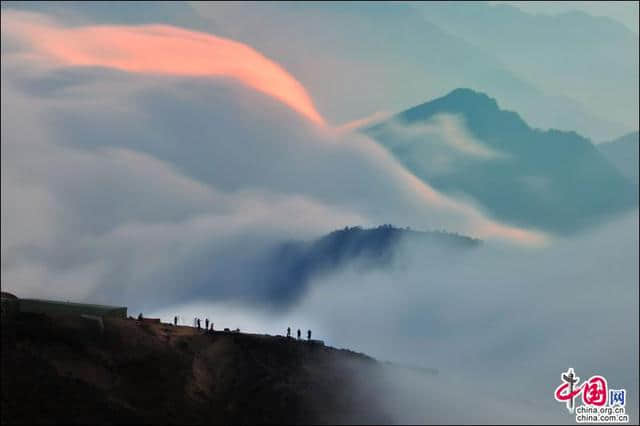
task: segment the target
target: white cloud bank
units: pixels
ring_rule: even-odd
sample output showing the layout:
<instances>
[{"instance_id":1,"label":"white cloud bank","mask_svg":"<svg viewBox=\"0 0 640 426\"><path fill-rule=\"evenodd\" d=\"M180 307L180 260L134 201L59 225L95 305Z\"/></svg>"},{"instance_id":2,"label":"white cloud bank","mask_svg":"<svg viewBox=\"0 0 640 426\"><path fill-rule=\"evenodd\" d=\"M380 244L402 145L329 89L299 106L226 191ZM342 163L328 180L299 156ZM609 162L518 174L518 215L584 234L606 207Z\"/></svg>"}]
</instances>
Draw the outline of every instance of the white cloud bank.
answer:
<instances>
[{"instance_id":1,"label":"white cloud bank","mask_svg":"<svg viewBox=\"0 0 640 426\"><path fill-rule=\"evenodd\" d=\"M605 375L611 388L627 390L627 412L636 423L638 412L638 215L636 211L585 235L557 241L553 246L543 251L499 247L491 244L458 256L443 256L406 244L397 254L396 262L389 268L369 271L348 267L314 282L309 293L291 311L276 313L240 305L199 303L180 305L152 313L168 320L179 313L187 325L194 316L213 320L217 329L240 327L243 331L284 335L287 327L313 330L313 336L331 345L364 352L382 361L388 360L400 365L439 370L437 375L422 374L414 370L390 369L385 378L380 402L398 423L574 424L575 419L552 397L561 373L571 366L584 378L597 374Z\"/></svg>"},{"instance_id":2,"label":"white cloud bank","mask_svg":"<svg viewBox=\"0 0 640 426\"><path fill-rule=\"evenodd\" d=\"M485 238L535 245L545 241L544 235L494 222L473 207L443 196L410 174L383 149L368 138L339 132L308 120L279 101L225 78L162 76L91 67L60 67L58 61L34 60L32 48L11 25L3 25L2 82L2 287L24 296L74 298L98 302L131 303L145 298L150 305L185 296L190 289L210 287L211 294L246 291L260 283L240 271L249 271L252 257L278 239L311 237L346 225L391 223L425 229L446 229ZM3 22L16 19L39 25L49 20L34 14L12 14L3 10Z\"/></svg>"}]
</instances>

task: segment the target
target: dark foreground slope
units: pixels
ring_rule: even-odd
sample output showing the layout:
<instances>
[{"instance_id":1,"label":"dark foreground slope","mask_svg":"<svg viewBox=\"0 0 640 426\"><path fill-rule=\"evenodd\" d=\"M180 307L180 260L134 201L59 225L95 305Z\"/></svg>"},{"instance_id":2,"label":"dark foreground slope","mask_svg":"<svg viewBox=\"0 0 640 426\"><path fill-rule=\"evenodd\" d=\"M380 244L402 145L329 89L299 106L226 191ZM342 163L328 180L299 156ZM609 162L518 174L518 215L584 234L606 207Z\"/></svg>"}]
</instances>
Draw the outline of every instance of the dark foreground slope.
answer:
<instances>
[{"instance_id":1,"label":"dark foreground slope","mask_svg":"<svg viewBox=\"0 0 640 426\"><path fill-rule=\"evenodd\" d=\"M42 316L22 314L14 320L2 323L2 424L17 423L178 423L216 424L221 423L370 423L391 421L375 401L377 386L372 384L381 376L384 365L364 355L280 337L227 333L203 334L192 328L114 319L106 320L103 334L93 322L74 317L53 319Z\"/></svg>"}]
</instances>

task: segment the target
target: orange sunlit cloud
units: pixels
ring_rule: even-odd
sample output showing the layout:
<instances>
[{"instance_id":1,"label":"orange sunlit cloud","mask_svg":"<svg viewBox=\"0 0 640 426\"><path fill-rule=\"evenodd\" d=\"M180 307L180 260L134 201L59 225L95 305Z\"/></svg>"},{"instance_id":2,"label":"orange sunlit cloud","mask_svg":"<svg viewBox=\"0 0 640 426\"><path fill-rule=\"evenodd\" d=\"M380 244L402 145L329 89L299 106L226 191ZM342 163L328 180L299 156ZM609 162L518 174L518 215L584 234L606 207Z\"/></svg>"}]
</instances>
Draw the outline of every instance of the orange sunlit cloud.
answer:
<instances>
[{"instance_id":1,"label":"orange sunlit cloud","mask_svg":"<svg viewBox=\"0 0 640 426\"><path fill-rule=\"evenodd\" d=\"M64 28L42 19L23 19L29 15L18 13L7 13L3 11L2 30L27 40L38 53L66 66L100 66L131 72L192 76L219 76L233 78L254 89L275 98L315 123L323 125L325 121L316 109L311 98L303 86L282 67L245 44L208 34L165 25L121 26L89 26Z\"/></svg>"}]
</instances>

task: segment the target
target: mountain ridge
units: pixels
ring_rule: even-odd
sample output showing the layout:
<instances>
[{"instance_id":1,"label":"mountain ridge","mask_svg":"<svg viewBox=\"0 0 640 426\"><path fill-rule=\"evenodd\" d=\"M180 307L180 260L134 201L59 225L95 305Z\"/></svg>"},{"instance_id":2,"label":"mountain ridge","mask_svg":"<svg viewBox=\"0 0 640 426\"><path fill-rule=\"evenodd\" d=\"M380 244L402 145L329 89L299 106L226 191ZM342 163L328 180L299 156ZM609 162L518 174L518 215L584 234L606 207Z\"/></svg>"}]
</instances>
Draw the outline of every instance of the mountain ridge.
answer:
<instances>
[{"instance_id":1,"label":"mountain ridge","mask_svg":"<svg viewBox=\"0 0 640 426\"><path fill-rule=\"evenodd\" d=\"M463 193L488 209L493 216L518 226L532 227L562 234L570 234L615 213L637 205L637 195L631 182L609 163L591 141L575 132L552 129L542 130L530 127L517 112L501 109L497 101L485 94L466 88L458 88L441 97L407 109L384 121L361 129L387 149L413 173L439 190L452 194ZM488 148L499 155L483 159L450 150L460 136L444 135L439 142L433 134L417 134L411 130L420 125L438 126L437 119L441 116L460 117L462 129L470 134L475 144ZM452 164L449 169L437 170L429 159L444 157Z\"/></svg>"},{"instance_id":2,"label":"mountain ridge","mask_svg":"<svg viewBox=\"0 0 640 426\"><path fill-rule=\"evenodd\" d=\"M465 2L461 4L453 4L446 2L434 2L420 7L426 20L441 26L451 33L494 53L499 60L515 74L541 88L545 93L568 96L580 104L588 111L606 120L620 123L619 132L637 127L638 107L638 36L623 24L611 19L578 11L572 11L556 14L532 14L508 5L477 2ZM607 139L617 135L602 131L601 124L597 126L586 121L579 126L573 122L569 127L596 139ZM557 125L564 120L557 120L552 127L565 128ZM546 109L554 109L555 105L549 104ZM600 77L607 74L606 80Z\"/></svg>"},{"instance_id":3,"label":"mountain ridge","mask_svg":"<svg viewBox=\"0 0 640 426\"><path fill-rule=\"evenodd\" d=\"M631 132L611 141L598 144L597 147L613 165L615 165L620 171L637 185L639 180L639 172L638 168L639 158L639 146L640 142L639 131Z\"/></svg>"},{"instance_id":4,"label":"mountain ridge","mask_svg":"<svg viewBox=\"0 0 640 426\"><path fill-rule=\"evenodd\" d=\"M301 297L314 279L322 278L345 267L351 267L372 270L388 267L402 256L398 251L403 243L423 249L425 253L440 253L459 254L478 247L482 244L481 240L459 234L442 231L421 231L395 227L389 224L367 229L357 226L336 230L315 239L304 241L285 241L275 247L264 264L275 265L262 279L262 292L256 295L263 301L268 300L277 305L289 304Z\"/></svg>"}]
</instances>

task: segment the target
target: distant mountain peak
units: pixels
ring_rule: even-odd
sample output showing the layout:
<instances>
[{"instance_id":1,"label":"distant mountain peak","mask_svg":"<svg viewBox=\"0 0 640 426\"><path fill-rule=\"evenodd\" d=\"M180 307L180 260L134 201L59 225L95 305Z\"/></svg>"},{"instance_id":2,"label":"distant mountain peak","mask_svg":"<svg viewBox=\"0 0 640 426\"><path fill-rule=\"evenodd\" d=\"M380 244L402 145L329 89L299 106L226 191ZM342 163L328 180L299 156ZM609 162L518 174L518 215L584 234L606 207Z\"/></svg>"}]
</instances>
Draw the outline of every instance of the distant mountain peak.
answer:
<instances>
[{"instance_id":1,"label":"distant mountain peak","mask_svg":"<svg viewBox=\"0 0 640 426\"><path fill-rule=\"evenodd\" d=\"M451 109L453 113L457 110L463 112L468 109L479 110L492 111L496 112L500 111L497 101L484 93L467 88L457 88L443 96L416 106L403 112L402 116L410 121L414 121L421 118L419 114L427 113L433 109Z\"/></svg>"},{"instance_id":2,"label":"distant mountain peak","mask_svg":"<svg viewBox=\"0 0 640 426\"><path fill-rule=\"evenodd\" d=\"M564 234L574 232L600 220L611 214L632 208L638 204L637 188L596 149L589 140L572 131L532 129L516 112L500 109L497 101L483 93L466 88L458 88L441 97L406 110L387 120L365 129L365 133L382 144L416 176L443 192L453 194L466 194L487 208L494 217L516 226L528 226ZM443 114L455 115L461 119L460 132L452 132L435 118ZM461 143L477 144L498 155L480 156L458 149ZM620 157L630 159L634 158L624 144ZM623 144L605 144L615 148ZM467 142L465 134L474 138ZM626 176L636 177L632 172Z\"/></svg>"},{"instance_id":3,"label":"distant mountain peak","mask_svg":"<svg viewBox=\"0 0 640 426\"><path fill-rule=\"evenodd\" d=\"M457 88L441 97L416 106L399 113L395 118L408 123L426 121L440 114L449 114L462 116L471 131L479 137L486 137L491 134L493 128L508 129L512 132L530 131L530 127L516 112L500 109L497 100L484 93L467 88Z\"/></svg>"},{"instance_id":4,"label":"distant mountain peak","mask_svg":"<svg viewBox=\"0 0 640 426\"><path fill-rule=\"evenodd\" d=\"M490 106L495 109L499 109L497 101L486 94L469 88L456 88L444 96L438 99L447 99L465 101L469 101L481 103L485 106Z\"/></svg>"}]
</instances>

